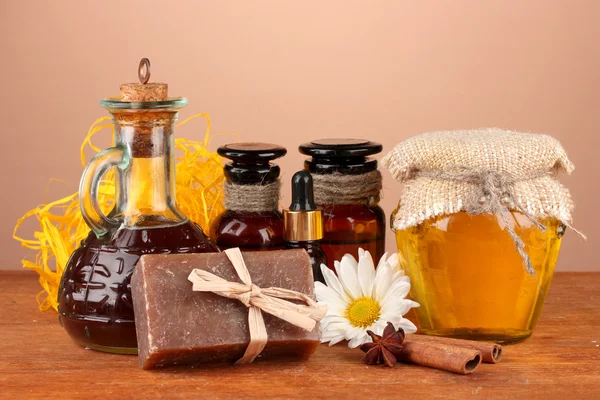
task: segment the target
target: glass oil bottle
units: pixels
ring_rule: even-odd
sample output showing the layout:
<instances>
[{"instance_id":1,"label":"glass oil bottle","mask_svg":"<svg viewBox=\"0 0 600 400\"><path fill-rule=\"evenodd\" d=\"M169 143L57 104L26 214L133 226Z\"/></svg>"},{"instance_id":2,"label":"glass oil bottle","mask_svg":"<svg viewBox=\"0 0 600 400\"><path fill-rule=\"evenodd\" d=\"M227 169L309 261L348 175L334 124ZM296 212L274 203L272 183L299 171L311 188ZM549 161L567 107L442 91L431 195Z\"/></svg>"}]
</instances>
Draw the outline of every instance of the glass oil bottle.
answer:
<instances>
[{"instance_id":1,"label":"glass oil bottle","mask_svg":"<svg viewBox=\"0 0 600 400\"><path fill-rule=\"evenodd\" d=\"M100 104L111 113L115 127L116 146L102 151L91 160L82 176L79 194L82 216L91 229L90 234L72 254L62 278L59 293L59 317L61 324L77 344L92 349L112 353L137 354L137 344L130 286L130 279L138 259L144 254L187 253L213 252L217 250L198 225L190 221L177 207L175 196L174 128L178 111L187 104L186 98L167 98L167 84L159 83L147 83L149 76L149 62L145 58L140 65L140 77L144 67L146 72L143 83L121 85L121 97L103 99ZM108 215L103 214L98 199L99 182L110 167L116 169L116 204Z\"/></svg>"}]
</instances>

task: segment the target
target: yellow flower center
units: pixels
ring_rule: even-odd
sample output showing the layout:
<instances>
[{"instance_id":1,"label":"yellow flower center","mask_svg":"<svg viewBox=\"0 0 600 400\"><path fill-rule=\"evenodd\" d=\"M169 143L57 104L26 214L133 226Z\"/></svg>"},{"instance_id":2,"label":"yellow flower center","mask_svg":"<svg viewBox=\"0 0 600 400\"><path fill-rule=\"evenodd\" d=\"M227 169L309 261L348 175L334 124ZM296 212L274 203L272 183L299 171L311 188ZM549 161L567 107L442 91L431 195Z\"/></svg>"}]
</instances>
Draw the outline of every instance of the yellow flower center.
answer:
<instances>
[{"instance_id":1,"label":"yellow flower center","mask_svg":"<svg viewBox=\"0 0 600 400\"><path fill-rule=\"evenodd\" d=\"M345 313L345 316L353 326L366 328L373 324L379 317L381 309L380 305L377 301L370 297L365 296L357 299L350 303Z\"/></svg>"}]
</instances>

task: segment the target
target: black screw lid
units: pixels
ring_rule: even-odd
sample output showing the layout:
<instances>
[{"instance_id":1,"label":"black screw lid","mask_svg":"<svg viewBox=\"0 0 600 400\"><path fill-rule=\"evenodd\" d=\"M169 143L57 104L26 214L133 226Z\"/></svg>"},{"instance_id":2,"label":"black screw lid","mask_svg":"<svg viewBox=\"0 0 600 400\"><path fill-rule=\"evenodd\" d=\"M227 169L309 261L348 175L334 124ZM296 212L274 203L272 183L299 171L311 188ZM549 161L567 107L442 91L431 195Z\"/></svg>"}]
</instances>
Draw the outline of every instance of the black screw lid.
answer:
<instances>
[{"instance_id":1,"label":"black screw lid","mask_svg":"<svg viewBox=\"0 0 600 400\"><path fill-rule=\"evenodd\" d=\"M242 184L267 184L275 182L280 174L280 167L269 162L283 156L288 152L285 148L274 144L251 142L245 143L234 143L225 145L217 149L217 153L222 156L231 160L233 163L226 164L224 168L224 172L226 179L233 183Z\"/></svg>"},{"instance_id":2,"label":"black screw lid","mask_svg":"<svg viewBox=\"0 0 600 400\"><path fill-rule=\"evenodd\" d=\"M321 139L299 145L299 152L313 157L336 158L366 157L370 155L376 154L381 152L383 148L381 144L361 139Z\"/></svg>"},{"instance_id":3,"label":"black screw lid","mask_svg":"<svg viewBox=\"0 0 600 400\"><path fill-rule=\"evenodd\" d=\"M245 142L241 143L233 143L222 146L217 149L218 154L235 162L267 162L284 156L288 151L284 148L274 144L254 142Z\"/></svg>"},{"instance_id":4,"label":"black screw lid","mask_svg":"<svg viewBox=\"0 0 600 400\"><path fill-rule=\"evenodd\" d=\"M360 174L376 170L377 168L377 161L367 157L381 152L383 148L381 144L362 139L322 139L299 145L300 153L312 156L313 158L305 161L305 168L314 173L321 174L337 173L348 174Z\"/></svg>"}]
</instances>

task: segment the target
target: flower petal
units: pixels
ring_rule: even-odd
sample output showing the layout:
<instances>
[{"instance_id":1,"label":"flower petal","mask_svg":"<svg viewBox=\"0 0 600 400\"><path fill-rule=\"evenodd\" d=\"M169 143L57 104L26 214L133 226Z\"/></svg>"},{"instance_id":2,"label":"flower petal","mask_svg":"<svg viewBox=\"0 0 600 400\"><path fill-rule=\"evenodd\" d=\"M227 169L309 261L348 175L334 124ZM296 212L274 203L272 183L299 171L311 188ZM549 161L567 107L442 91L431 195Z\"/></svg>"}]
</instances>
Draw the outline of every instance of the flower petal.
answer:
<instances>
[{"instance_id":1,"label":"flower petal","mask_svg":"<svg viewBox=\"0 0 600 400\"><path fill-rule=\"evenodd\" d=\"M341 335L340 335L330 341L329 344L330 347L344 340L345 340L345 338L343 334Z\"/></svg>"},{"instance_id":2,"label":"flower petal","mask_svg":"<svg viewBox=\"0 0 600 400\"><path fill-rule=\"evenodd\" d=\"M383 300L392 283L392 271L391 266L386 262L384 262L379 265L377 269L372 292L372 295L374 299L381 303Z\"/></svg>"},{"instance_id":3,"label":"flower petal","mask_svg":"<svg viewBox=\"0 0 600 400\"><path fill-rule=\"evenodd\" d=\"M341 340L345 340L345 338L344 331L340 330L341 331L333 331L322 334L321 339L321 343L325 343L329 342L330 346L341 341Z\"/></svg>"},{"instance_id":4,"label":"flower petal","mask_svg":"<svg viewBox=\"0 0 600 400\"><path fill-rule=\"evenodd\" d=\"M397 329L402 328L407 334L414 333L418 330L417 329L415 325L409 320L405 318L402 318L402 320L395 324L394 324Z\"/></svg>"},{"instance_id":5,"label":"flower petal","mask_svg":"<svg viewBox=\"0 0 600 400\"><path fill-rule=\"evenodd\" d=\"M346 331L345 334L346 339L349 340L359 336L366 335L366 329L361 327L352 327Z\"/></svg>"},{"instance_id":6,"label":"flower petal","mask_svg":"<svg viewBox=\"0 0 600 400\"><path fill-rule=\"evenodd\" d=\"M381 318L385 320L386 321L390 322L396 326L403 318L401 315L392 313L382 313L382 314Z\"/></svg>"},{"instance_id":7,"label":"flower petal","mask_svg":"<svg viewBox=\"0 0 600 400\"><path fill-rule=\"evenodd\" d=\"M386 316L393 315L402 316L406 314L411 308L420 306L419 304L411 300L399 298L391 299L382 305L381 312L382 315L388 315Z\"/></svg>"},{"instance_id":8,"label":"flower petal","mask_svg":"<svg viewBox=\"0 0 600 400\"><path fill-rule=\"evenodd\" d=\"M382 307L388 302L397 299L404 299L409 292L411 287L410 283L408 283L402 280L397 280L392 283L390 288L384 298L381 302Z\"/></svg>"},{"instance_id":9,"label":"flower petal","mask_svg":"<svg viewBox=\"0 0 600 400\"><path fill-rule=\"evenodd\" d=\"M321 331L321 340L323 341L327 341L340 335L345 336L345 331L343 330L329 330L325 331Z\"/></svg>"},{"instance_id":10,"label":"flower petal","mask_svg":"<svg viewBox=\"0 0 600 400\"><path fill-rule=\"evenodd\" d=\"M341 302L344 307L345 303L340 294L331 288L327 286L321 282L317 281L315 284L315 294L318 301L323 302L327 302L331 301L332 302L337 301Z\"/></svg>"},{"instance_id":11,"label":"flower petal","mask_svg":"<svg viewBox=\"0 0 600 400\"><path fill-rule=\"evenodd\" d=\"M325 265L321 263L321 270L325 280L327 286L335 291L342 297L344 301L349 302L351 301L346 292L342 284L334 272Z\"/></svg>"},{"instance_id":12,"label":"flower petal","mask_svg":"<svg viewBox=\"0 0 600 400\"><path fill-rule=\"evenodd\" d=\"M344 332L352 327L351 326L347 321L345 322L333 322L328 325L326 329L328 332L329 330L336 331L340 331Z\"/></svg>"},{"instance_id":13,"label":"flower petal","mask_svg":"<svg viewBox=\"0 0 600 400\"><path fill-rule=\"evenodd\" d=\"M341 265L340 261L336 260L335 259L334 263L335 272L337 275L339 278L341 271Z\"/></svg>"},{"instance_id":14,"label":"flower petal","mask_svg":"<svg viewBox=\"0 0 600 400\"><path fill-rule=\"evenodd\" d=\"M351 326L348 320L345 318L341 316L333 315L325 315L321 321L320 322L320 326L322 331L328 330L329 326L333 324L343 324L343 323L347 324L347 327L343 328L348 330Z\"/></svg>"},{"instance_id":15,"label":"flower petal","mask_svg":"<svg viewBox=\"0 0 600 400\"><path fill-rule=\"evenodd\" d=\"M405 275L403 270L398 271L394 271L393 269L394 273L392 277L392 280L400 280L405 281L410 283L410 279L409 277Z\"/></svg>"},{"instance_id":16,"label":"flower petal","mask_svg":"<svg viewBox=\"0 0 600 400\"><path fill-rule=\"evenodd\" d=\"M380 259L377 266L377 270L383 264L381 263L387 262L388 254L388 252L385 252Z\"/></svg>"},{"instance_id":17,"label":"flower petal","mask_svg":"<svg viewBox=\"0 0 600 400\"><path fill-rule=\"evenodd\" d=\"M339 262L342 263L344 262L348 263L353 266L356 271L358 267L358 265L357 261L351 254L347 253L341 258L343 259Z\"/></svg>"},{"instance_id":18,"label":"flower petal","mask_svg":"<svg viewBox=\"0 0 600 400\"><path fill-rule=\"evenodd\" d=\"M334 290L328 287L320 282L315 282L315 294L318 302L324 304L328 306L327 315L342 315L347 307L347 304L341 296Z\"/></svg>"},{"instance_id":19,"label":"flower petal","mask_svg":"<svg viewBox=\"0 0 600 400\"><path fill-rule=\"evenodd\" d=\"M355 260L350 256L347 253L342 259L340 267L340 272L338 276L342 284L349 295L353 299L361 298L362 292L358 279L357 272L358 267Z\"/></svg>"},{"instance_id":20,"label":"flower petal","mask_svg":"<svg viewBox=\"0 0 600 400\"><path fill-rule=\"evenodd\" d=\"M332 331L341 330L344 332L352 328L352 326L346 318L334 316L324 321L326 322L321 321L321 325L320 326L322 331Z\"/></svg>"},{"instance_id":21,"label":"flower petal","mask_svg":"<svg viewBox=\"0 0 600 400\"><path fill-rule=\"evenodd\" d=\"M391 266L393 271L395 271L399 269L401 269L399 262L399 254L397 253L393 253L387 260L388 264Z\"/></svg>"},{"instance_id":22,"label":"flower petal","mask_svg":"<svg viewBox=\"0 0 600 400\"><path fill-rule=\"evenodd\" d=\"M354 348L358 347L364 343L365 343L368 337L368 336L365 332L364 335L361 335L356 337L352 339L348 342L348 347L350 348Z\"/></svg>"},{"instance_id":23,"label":"flower petal","mask_svg":"<svg viewBox=\"0 0 600 400\"><path fill-rule=\"evenodd\" d=\"M371 297L375 275L375 270L372 258L369 252L367 251L359 258L358 267L358 279L360 286L362 290L362 296Z\"/></svg>"}]
</instances>

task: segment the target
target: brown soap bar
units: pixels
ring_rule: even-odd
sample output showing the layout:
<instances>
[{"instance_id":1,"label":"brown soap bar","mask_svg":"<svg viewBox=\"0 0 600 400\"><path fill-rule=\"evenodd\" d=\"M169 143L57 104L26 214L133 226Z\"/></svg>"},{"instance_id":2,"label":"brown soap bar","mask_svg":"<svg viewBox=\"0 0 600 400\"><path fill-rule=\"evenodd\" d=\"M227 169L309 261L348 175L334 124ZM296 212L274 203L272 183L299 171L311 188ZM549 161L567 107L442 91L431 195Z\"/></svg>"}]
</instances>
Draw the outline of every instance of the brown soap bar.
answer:
<instances>
[{"instance_id":1,"label":"brown soap bar","mask_svg":"<svg viewBox=\"0 0 600 400\"><path fill-rule=\"evenodd\" d=\"M225 253L221 253L194 254L148 255L142 256L132 276L131 285L137 335L139 357L142 368L149 369L171 365L205 363L233 363L243 356L250 339L248 325L248 308L238 300L226 298L210 292L194 292L188 278L191 271L196 268L208 271L229 281L242 283ZM276 287L298 291L314 298L314 286L311 264L308 254L302 249L242 253L253 283L261 288ZM276 317L263 312L269 342L256 360L279 359L307 360L319 344L318 324L311 333Z\"/></svg>"}]
</instances>

